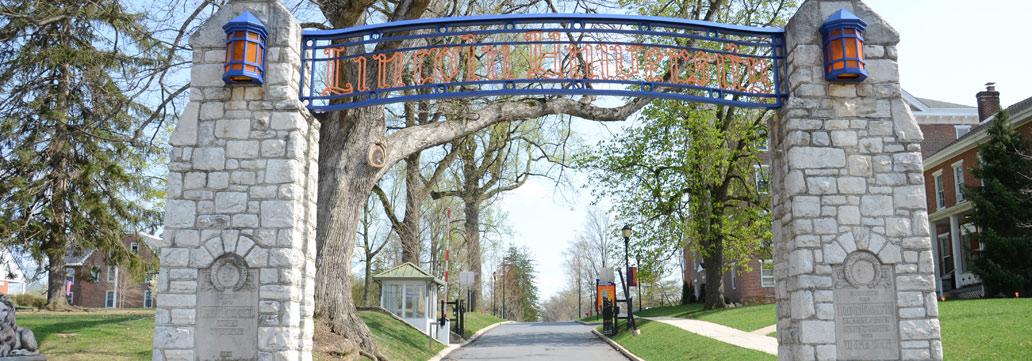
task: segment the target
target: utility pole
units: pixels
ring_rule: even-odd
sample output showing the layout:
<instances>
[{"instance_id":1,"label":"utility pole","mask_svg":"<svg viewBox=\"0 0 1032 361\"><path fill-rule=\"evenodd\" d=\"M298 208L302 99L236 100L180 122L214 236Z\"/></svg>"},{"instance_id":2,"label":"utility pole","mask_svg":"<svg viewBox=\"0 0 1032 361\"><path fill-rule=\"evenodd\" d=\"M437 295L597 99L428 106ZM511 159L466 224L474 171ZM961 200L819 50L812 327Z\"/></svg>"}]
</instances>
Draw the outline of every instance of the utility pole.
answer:
<instances>
[{"instance_id":1,"label":"utility pole","mask_svg":"<svg viewBox=\"0 0 1032 361\"><path fill-rule=\"evenodd\" d=\"M625 266L626 280L624 280L623 273L621 273L621 280L623 285L625 298L627 305L627 324L628 330L637 330L634 319L633 308L633 300L629 292L630 273L629 275L630 268L629 265L629 241L632 229L629 224L623 227L622 234L624 238L625 248Z\"/></svg>"},{"instance_id":2,"label":"utility pole","mask_svg":"<svg viewBox=\"0 0 1032 361\"><path fill-rule=\"evenodd\" d=\"M577 310L577 315L576 319L583 317L581 308L582 304L582 291L581 262L579 256L576 260L576 266L577 288L578 301Z\"/></svg>"}]
</instances>

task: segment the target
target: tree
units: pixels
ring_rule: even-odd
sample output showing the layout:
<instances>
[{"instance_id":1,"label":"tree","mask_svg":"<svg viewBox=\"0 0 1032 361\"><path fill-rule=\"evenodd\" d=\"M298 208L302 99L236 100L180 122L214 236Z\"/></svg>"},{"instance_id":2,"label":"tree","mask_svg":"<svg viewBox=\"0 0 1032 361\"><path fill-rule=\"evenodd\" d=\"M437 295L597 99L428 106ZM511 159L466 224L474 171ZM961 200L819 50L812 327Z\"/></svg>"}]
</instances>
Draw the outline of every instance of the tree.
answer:
<instances>
[{"instance_id":1,"label":"tree","mask_svg":"<svg viewBox=\"0 0 1032 361\"><path fill-rule=\"evenodd\" d=\"M980 277L986 287L988 295L1009 295L1015 292L1032 293L1032 195L1032 147L1016 130L1012 129L1008 114L1004 111L998 114L986 131L989 137L988 142L979 148L980 161L972 173L984 182L981 187L967 187L965 191L974 205L973 219L979 231L977 238L985 246L983 251L974 252L972 271Z\"/></svg>"},{"instance_id":2,"label":"tree","mask_svg":"<svg viewBox=\"0 0 1032 361\"><path fill-rule=\"evenodd\" d=\"M533 159L530 154L529 133L534 132L536 122L513 122L496 124L482 131L455 142L453 153L458 155L457 169L453 173L454 180L442 190L432 192L431 196L436 200L445 197L455 197L461 199L463 207L464 241L466 246L468 267L475 274L472 292L475 300L480 301L482 293L481 215L484 204L505 192L514 190L526 183L531 175L531 167ZM473 302L471 310L476 311L481 302Z\"/></svg>"},{"instance_id":3,"label":"tree","mask_svg":"<svg viewBox=\"0 0 1032 361\"><path fill-rule=\"evenodd\" d=\"M0 1L0 147L0 241L25 247L41 263L46 262L48 273L48 308L66 308L64 256L68 250L98 249L116 262L141 270L141 263L121 241L124 237L157 223L162 195L157 189L160 181L149 174L147 167L159 150L145 142L142 133L158 132L145 121L155 114L137 97L147 90L146 76L161 71L165 51L142 24L140 15L128 12L119 2L45 1L5 1Z\"/></svg>"},{"instance_id":4,"label":"tree","mask_svg":"<svg viewBox=\"0 0 1032 361\"><path fill-rule=\"evenodd\" d=\"M538 321L541 315L538 291L535 281L535 265L532 256L526 248L510 247L503 260L501 274L503 285L502 299L505 306L502 318L510 320L525 321Z\"/></svg>"},{"instance_id":5,"label":"tree","mask_svg":"<svg viewBox=\"0 0 1032 361\"><path fill-rule=\"evenodd\" d=\"M704 258L707 280L717 280L706 284L706 308L723 308L722 272L731 267L740 266L757 253L763 241L771 238L768 196L757 188L754 175L759 159L759 147L764 141L766 112L690 104L672 101L660 101L643 111L644 125L627 131L627 136L607 142L580 160L582 164L593 170L600 194L614 198L621 204L622 217L637 220L636 248L674 252L686 244Z\"/></svg>"},{"instance_id":6,"label":"tree","mask_svg":"<svg viewBox=\"0 0 1032 361\"><path fill-rule=\"evenodd\" d=\"M362 241L361 247L364 254L364 274L362 300L362 305L369 307L369 302L368 298L371 285L371 280L373 269L373 264L376 257L384 248L389 242L389 236L385 235L382 242L377 245L376 242L381 232L378 228L374 230L373 227L375 220L371 218L373 200L371 198L363 209L362 220L358 235Z\"/></svg>"}]
</instances>

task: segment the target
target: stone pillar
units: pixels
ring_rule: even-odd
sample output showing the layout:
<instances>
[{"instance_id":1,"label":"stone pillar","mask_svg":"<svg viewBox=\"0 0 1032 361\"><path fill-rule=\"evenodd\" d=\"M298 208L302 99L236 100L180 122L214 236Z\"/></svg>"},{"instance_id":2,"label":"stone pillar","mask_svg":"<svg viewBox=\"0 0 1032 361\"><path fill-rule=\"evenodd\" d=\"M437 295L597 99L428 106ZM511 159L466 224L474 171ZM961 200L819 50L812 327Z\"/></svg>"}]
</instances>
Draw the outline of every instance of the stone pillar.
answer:
<instances>
[{"instance_id":1,"label":"stone pillar","mask_svg":"<svg viewBox=\"0 0 1032 361\"><path fill-rule=\"evenodd\" d=\"M168 179L168 198L163 239L160 243L160 264L153 360L311 360L314 298L318 123L298 100L301 28L278 0L229 1L189 38L194 51L189 102L170 140L172 148ZM227 87L222 80L226 49L223 25L246 10L260 19L267 27L266 77L264 86Z\"/></svg>"},{"instance_id":2,"label":"stone pillar","mask_svg":"<svg viewBox=\"0 0 1032 361\"><path fill-rule=\"evenodd\" d=\"M779 360L942 360L942 352L920 151L921 132L901 96L897 63L898 33L859 0L806 0L786 27L787 60L783 69L791 95L771 125L773 158L774 218L779 350ZM845 7L868 23L865 49L869 79L856 85L832 85L824 80L820 26L834 12Z\"/></svg>"}]
</instances>

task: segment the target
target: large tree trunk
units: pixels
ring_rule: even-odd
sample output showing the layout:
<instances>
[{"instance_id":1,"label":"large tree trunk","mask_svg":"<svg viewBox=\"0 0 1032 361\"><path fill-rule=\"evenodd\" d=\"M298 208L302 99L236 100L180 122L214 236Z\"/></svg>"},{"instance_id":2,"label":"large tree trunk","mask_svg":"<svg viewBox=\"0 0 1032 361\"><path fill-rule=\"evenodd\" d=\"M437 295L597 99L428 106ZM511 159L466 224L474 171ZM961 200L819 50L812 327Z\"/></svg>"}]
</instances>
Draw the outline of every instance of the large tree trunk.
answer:
<instances>
[{"instance_id":1,"label":"large tree trunk","mask_svg":"<svg viewBox=\"0 0 1032 361\"><path fill-rule=\"evenodd\" d=\"M703 258L704 260L706 276L705 293L705 300L704 309L719 309L725 307L723 278L723 245L719 238L711 241L711 245Z\"/></svg>"},{"instance_id":2,"label":"large tree trunk","mask_svg":"<svg viewBox=\"0 0 1032 361\"><path fill-rule=\"evenodd\" d=\"M69 306L65 293L66 270L64 258L65 252L59 251L53 249L48 252L48 275L47 306L48 309L63 309Z\"/></svg>"},{"instance_id":3,"label":"large tree trunk","mask_svg":"<svg viewBox=\"0 0 1032 361\"><path fill-rule=\"evenodd\" d=\"M482 286L482 279L481 275L482 269L479 224L480 208L479 195L463 197L465 219L464 226L464 230L466 235L467 261L471 271L474 272L474 283L470 291L475 302L471 303L471 311L478 311L480 305Z\"/></svg>"},{"instance_id":4,"label":"large tree trunk","mask_svg":"<svg viewBox=\"0 0 1032 361\"><path fill-rule=\"evenodd\" d=\"M356 233L362 209L373 186L381 174L367 164L367 152L370 145L383 137L383 107L369 107L345 112L335 112L322 122L320 140L317 245L318 249L315 303L315 316L328 324L332 331L357 344L364 354L383 359L370 332L358 315L351 293L352 280L351 263Z\"/></svg>"},{"instance_id":5,"label":"large tree trunk","mask_svg":"<svg viewBox=\"0 0 1032 361\"><path fill-rule=\"evenodd\" d=\"M421 207L424 196L422 189L422 180L420 176L420 158L421 152L417 152L405 158L406 197L405 212L402 222L402 226L398 231L400 240L402 247L402 262L410 262L416 265L420 265L421 242L420 222L421 218Z\"/></svg>"}]
</instances>

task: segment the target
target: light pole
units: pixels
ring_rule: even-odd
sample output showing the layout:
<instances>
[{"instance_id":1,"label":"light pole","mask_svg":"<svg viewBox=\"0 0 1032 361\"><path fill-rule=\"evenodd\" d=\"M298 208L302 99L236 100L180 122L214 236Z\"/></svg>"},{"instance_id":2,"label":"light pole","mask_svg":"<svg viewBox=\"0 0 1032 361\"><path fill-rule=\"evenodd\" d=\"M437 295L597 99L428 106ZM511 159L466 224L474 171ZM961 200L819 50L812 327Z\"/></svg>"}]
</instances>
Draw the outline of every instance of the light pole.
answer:
<instances>
[{"instance_id":1,"label":"light pole","mask_svg":"<svg viewBox=\"0 0 1032 361\"><path fill-rule=\"evenodd\" d=\"M498 315L497 304L497 271L492 272L492 313L496 316Z\"/></svg>"},{"instance_id":2,"label":"light pole","mask_svg":"<svg viewBox=\"0 0 1032 361\"><path fill-rule=\"evenodd\" d=\"M634 319L633 310L633 301L629 291L630 274L629 257L629 240L632 233L632 227L628 224L622 228L622 234L625 242L625 277L627 277L625 282L623 282L625 298L627 303L628 321L628 329L637 331Z\"/></svg>"}]
</instances>

